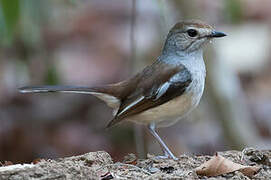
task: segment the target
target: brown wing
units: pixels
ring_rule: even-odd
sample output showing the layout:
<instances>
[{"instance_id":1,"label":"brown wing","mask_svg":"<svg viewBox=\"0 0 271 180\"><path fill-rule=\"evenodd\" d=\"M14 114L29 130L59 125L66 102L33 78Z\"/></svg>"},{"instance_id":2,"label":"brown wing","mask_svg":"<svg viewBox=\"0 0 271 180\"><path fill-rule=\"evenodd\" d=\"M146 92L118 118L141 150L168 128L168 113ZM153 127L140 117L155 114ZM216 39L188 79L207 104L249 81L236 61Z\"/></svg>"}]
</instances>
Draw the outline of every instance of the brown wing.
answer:
<instances>
[{"instance_id":1,"label":"brown wing","mask_svg":"<svg viewBox=\"0 0 271 180\"><path fill-rule=\"evenodd\" d=\"M109 123L107 127L110 127L127 117L135 115L144 111L148 109L153 108L157 106L167 102L172 99L183 94L186 88L191 82L191 76L188 70L183 66L176 66L165 64L160 61L158 61L152 65L145 68L142 73L138 74L125 83L126 88L123 88L124 92L121 98L121 103L117 113L113 120Z\"/></svg>"}]
</instances>

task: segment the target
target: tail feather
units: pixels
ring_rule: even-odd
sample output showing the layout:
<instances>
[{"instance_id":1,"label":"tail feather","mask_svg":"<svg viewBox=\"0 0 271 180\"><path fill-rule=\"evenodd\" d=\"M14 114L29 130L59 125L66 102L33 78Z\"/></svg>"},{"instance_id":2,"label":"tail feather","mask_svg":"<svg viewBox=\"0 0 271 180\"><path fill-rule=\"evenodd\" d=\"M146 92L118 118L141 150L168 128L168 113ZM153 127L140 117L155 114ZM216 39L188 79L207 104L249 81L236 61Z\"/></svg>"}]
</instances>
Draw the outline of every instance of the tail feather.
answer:
<instances>
[{"instance_id":1,"label":"tail feather","mask_svg":"<svg viewBox=\"0 0 271 180\"><path fill-rule=\"evenodd\" d=\"M90 94L95 96L105 102L109 107L113 108L113 114L115 114L116 113L118 108L119 108L120 103L120 99L111 93L106 92L108 91L107 87L99 87L101 88L96 87L90 88L90 87L70 86L29 86L25 87L19 88L19 92L24 93L39 93L58 92L71 93L86 94Z\"/></svg>"},{"instance_id":2,"label":"tail feather","mask_svg":"<svg viewBox=\"0 0 271 180\"><path fill-rule=\"evenodd\" d=\"M88 94L93 94L93 92L97 92L93 89L88 87L72 86L29 86L25 87L19 88L19 91L22 93L39 93L56 92L62 92L71 93Z\"/></svg>"}]
</instances>

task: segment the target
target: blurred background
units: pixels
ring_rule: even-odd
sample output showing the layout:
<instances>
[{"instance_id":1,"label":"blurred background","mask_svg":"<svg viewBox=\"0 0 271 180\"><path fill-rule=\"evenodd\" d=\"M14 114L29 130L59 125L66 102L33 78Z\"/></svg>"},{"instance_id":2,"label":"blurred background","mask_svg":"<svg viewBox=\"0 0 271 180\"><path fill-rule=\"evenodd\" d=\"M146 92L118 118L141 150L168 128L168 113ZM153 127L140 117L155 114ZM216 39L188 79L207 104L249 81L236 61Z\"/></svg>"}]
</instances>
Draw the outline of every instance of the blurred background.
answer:
<instances>
[{"instance_id":1,"label":"blurred background","mask_svg":"<svg viewBox=\"0 0 271 180\"><path fill-rule=\"evenodd\" d=\"M255 147L261 149L271 149L271 79L271 0L224 0L220 1L206 0L174 0L170 1L162 0L131 0L127 1L119 0L57 0L0 0L0 162L10 160L15 163L29 162L37 158L55 158L80 154L92 151L104 150L110 153L114 160L120 160L128 153L138 153L138 157L144 157L147 152L157 154L161 153L159 146L144 127L128 123L124 123L108 130L103 129L112 118L111 111L103 102L89 95L67 94L19 94L17 88L28 85L82 85L93 86L117 82L126 78L139 71L145 66L152 63L159 55L168 31L177 21L187 19L200 19L227 33L227 37L215 41L207 47L204 55L207 68L207 81L203 98L198 108L184 120L171 127L159 129L159 133L175 154L212 154L217 151L233 149L240 150L246 147Z\"/></svg>"}]
</instances>

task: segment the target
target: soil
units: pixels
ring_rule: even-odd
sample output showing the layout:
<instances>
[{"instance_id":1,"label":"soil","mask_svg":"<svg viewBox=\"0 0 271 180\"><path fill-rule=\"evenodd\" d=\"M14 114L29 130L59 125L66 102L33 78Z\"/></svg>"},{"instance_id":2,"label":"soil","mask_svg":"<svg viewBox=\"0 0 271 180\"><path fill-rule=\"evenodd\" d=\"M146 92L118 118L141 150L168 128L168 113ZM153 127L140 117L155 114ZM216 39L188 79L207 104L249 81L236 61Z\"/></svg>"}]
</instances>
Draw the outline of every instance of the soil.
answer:
<instances>
[{"instance_id":1,"label":"soil","mask_svg":"<svg viewBox=\"0 0 271 180\"><path fill-rule=\"evenodd\" d=\"M217 179L221 180L226 179L250 179L250 178L237 171L235 172L215 177L206 177L198 176L195 171L195 168L198 167L203 163L209 160L212 156L194 155L184 155L178 156L179 160L163 159L158 159L152 155L148 155L148 159L136 159L136 156L132 154L126 156L124 162L114 162L109 154L103 151L99 151L97 152L91 152L83 155L57 159L53 160L43 160L35 161L35 164L12 165L8 165L0 167L0 179L9 179L13 180L22 179L35 179L39 180L60 179L100 179L104 180L115 179L193 179L211 179L213 180ZM251 179L271 179L271 150L264 150L262 151L249 148L242 151L235 151L217 152L222 156L237 163L245 165L256 165L262 167L258 173L251 177Z\"/></svg>"}]
</instances>

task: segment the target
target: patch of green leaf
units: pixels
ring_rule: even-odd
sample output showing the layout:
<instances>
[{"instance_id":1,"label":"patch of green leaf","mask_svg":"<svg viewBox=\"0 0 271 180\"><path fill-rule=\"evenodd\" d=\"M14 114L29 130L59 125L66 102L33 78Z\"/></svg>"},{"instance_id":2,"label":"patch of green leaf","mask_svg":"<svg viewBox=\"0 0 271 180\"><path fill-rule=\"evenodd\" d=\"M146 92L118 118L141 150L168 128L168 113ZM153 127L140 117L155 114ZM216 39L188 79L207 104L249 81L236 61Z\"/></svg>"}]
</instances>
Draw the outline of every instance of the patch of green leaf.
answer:
<instances>
[{"instance_id":1,"label":"patch of green leaf","mask_svg":"<svg viewBox=\"0 0 271 180\"><path fill-rule=\"evenodd\" d=\"M3 27L1 27L2 30L1 35L6 39L4 40L12 41L14 34L15 31L18 24L19 17L20 13L20 1L18 0L0 0L1 15L2 17L0 20L4 21L0 23Z\"/></svg>"}]
</instances>

